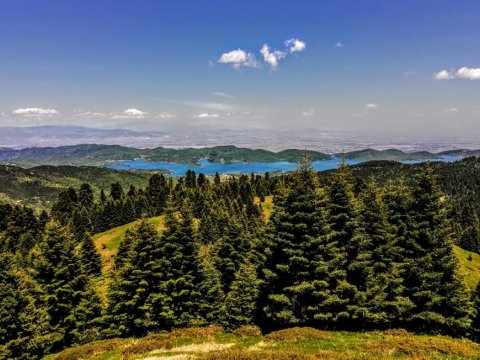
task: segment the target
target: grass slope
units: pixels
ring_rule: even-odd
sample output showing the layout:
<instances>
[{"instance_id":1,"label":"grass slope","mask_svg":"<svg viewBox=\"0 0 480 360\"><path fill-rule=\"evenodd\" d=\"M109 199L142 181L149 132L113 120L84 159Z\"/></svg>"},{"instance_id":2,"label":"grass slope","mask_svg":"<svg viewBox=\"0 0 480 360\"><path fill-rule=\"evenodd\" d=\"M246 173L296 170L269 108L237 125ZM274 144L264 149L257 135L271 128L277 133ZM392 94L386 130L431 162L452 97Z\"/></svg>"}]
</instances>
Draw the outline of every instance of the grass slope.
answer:
<instances>
[{"instance_id":1,"label":"grass slope","mask_svg":"<svg viewBox=\"0 0 480 360\"><path fill-rule=\"evenodd\" d=\"M399 359L480 359L480 345L468 340L457 339L441 336L414 335L403 330L393 330L381 332L339 332L323 331L310 328L294 328L277 331L262 337L257 328L251 327L240 328L232 333L226 333L216 327L177 330L170 333L153 334L141 339L116 339L99 341L68 349L58 354L48 356L44 360L73 360L88 359L103 360L138 359L159 360L163 359L178 360L195 359L224 360L259 359L257 360L281 359L336 359L345 360L362 359L366 360Z\"/></svg>"},{"instance_id":2,"label":"grass slope","mask_svg":"<svg viewBox=\"0 0 480 360\"><path fill-rule=\"evenodd\" d=\"M476 287L480 281L480 255L463 249L457 246L454 246L454 253L459 261L459 267L458 269L460 274L464 279L464 281L468 288L473 291Z\"/></svg>"}]
</instances>

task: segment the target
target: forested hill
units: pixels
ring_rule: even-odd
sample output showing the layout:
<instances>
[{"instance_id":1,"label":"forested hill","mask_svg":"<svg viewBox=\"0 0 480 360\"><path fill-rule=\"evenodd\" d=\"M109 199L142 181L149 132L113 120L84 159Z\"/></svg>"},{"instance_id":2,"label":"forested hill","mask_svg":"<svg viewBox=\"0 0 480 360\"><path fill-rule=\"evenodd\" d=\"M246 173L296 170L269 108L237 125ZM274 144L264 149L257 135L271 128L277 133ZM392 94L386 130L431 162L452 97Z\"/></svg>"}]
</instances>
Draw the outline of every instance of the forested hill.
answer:
<instances>
[{"instance_id":1,"label":"forested hill","mask_svg":"<svg viewBox=\"0 0 480 360\"><path fill-rule=\"evenodd\" d=\"M138 158L142 158L148 161L165 162L172 162L186 164L195 164L201 159L207 159L211 162L226 162L247 161L266 162L283 161L298 162L305 151L292 149L279 152L274 152L258 149L240 148L233 146L220 146L208 148L194 148L176 149L166 148L140 149L114 145L83 144L70 146L38 148L29 148L17 150L5 148L0 149L0 161L17 164L26 167L49 164L54 165L103 165L109 162L119 160L132 160ZM331 155L309 150L308 154L312 160L319 160L330 159Z\"/></svg>"},{"instance_id":2,"label":"forested hill","mask_svg":"<svg viewBox=\"0 0 480 360\"><path fill-rule=\"evenodd\" d=\"M280 161L299 162L305 151L297 149L291 149L275 152L259 149L240 148L235 146L220 146L208 148L194 148L176 149L159 147L151 149L141 149L115 145L82 144L69 146L19 149L0 148L0 162L18 165L24 167L31 167L39 165L89 165L96 166L103 165L120 160L130 160L141 158L147 161L162 162L171 162L185 164L195 164L201 159L206 159L211 162L221 163L242 162L271 162ZM330 159L334 156L340 156L348 159L364 161L377 160L392 160L397 161L434 159L446 155L475 156L480 155L480 151L472 150L454 150L438 153L431 153L426 151L418 152L405 152L395 149L380 150L364 149L364 150L348 152L340 154L327 154L316 151L307 151L312 161Z\"/></svg>"},{"instance_id":3,"label":"forested hill","mask_svg":"<svg viewBox=\"0 0 480 360\"><path fill-rule=\"evenodd\" d=\"M366 181L354 177L350 168L342 165L327 177L315 173L306 158L294 173L280 176L259 175L209 178L191 171L175 182L161 174L153 174L144 188L124 187L117 182L97 197L88 182L61 192L49 212L38 215L26 207L0 203L0 359L37 359L71 346L98 340L141 337L158 332L197 326L221 326L230 332L245 326L259 326L264 333L296 326L350 331L383 330L403 328L411 332L480 339L480 289L466 283L461 276L469 266L459 267L459 259L473 264L474 256L454 252L454 244L460 242L459 223L449 210L448 197L442 192L432 164L423 164L408 181L396 180L384 182ZM109 267L104 266L91 235L133 221L137 223L122 236ZM273 197L274 205L268 218L262 208ZM151 347L158 335L150 335ZM472 355L477 351L469 345Z\"/></svg>"},{"instance_id":4,"label":"forested hill","mask_svg":"<svg viewBox=\"0 0 480 360\"><path fill-rule=\"evenodd\" d=\"M31 206L38 209L49 209L59 193L65 190L69 187L78 187L83 183L90 183L94 192L97 197L102 189L108 189L112 183L118 182L126 188L131 184L137 187L145 187L151 175L143 172L124 171L98 167L76 166L39 166L34 168L26 169L15 166L0 165L0 201Z\"/></svg>"}]
</instances>

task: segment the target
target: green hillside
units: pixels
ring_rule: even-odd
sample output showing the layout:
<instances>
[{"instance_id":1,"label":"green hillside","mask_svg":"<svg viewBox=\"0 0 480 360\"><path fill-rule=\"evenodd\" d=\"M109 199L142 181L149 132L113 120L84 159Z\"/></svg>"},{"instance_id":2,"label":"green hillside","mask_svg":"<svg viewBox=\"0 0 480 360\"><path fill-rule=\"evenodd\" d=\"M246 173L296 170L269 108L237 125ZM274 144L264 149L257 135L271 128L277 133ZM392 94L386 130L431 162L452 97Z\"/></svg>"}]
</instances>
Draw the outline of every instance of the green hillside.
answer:
<instances>
[{"instance_id":1,"label":"green hillside","mask_svg":"<svg viewBox=\"0 0 480 360\"><path fill-rule=\"evenodd\" d=\"M86 182L90 183L96 195L98 195L101 189L109 189L111 183L119 182L126 189L131 183L137 187L145 187L151 174L142 172L120 171L111 169L82 166L60 166L56 167L52 166L41 166L28 169L12 166L0 165L0 200L2 199L11 202L33 206L39 208L49 208L60 192L71 186L78 188L82 183Z\"/></svg>"},{"instance_id":2,"label":"green hillside","mask_svg":"<svg viewBox=\"0 0 480 360\"><path fill-rule=\"evenodd\" d=\"M240 148L235 146L220 146L208 148L195 148L175 149L159 147L151 149L140 149L114 145L81 144L69 146L38 148L30 148L17 150L7 149L0 149L0 162L26 167L31 167L39 165L85 165L98 166L121 160L132 160L138 158L142 158L148 161L165 162L173 162L185 164L195 164L201 159L207 159L212 162L227 163L242 161L267 162L280 161L298 162L304 154L304 150L287 150L277 153L270 151L259 149ZM319 160L330 159L331 155L315 151L307 151L312 160Z\"/></svg>"},{"instance_id":3,"label":"green hillside","mask_svg":"<svg viewBox=\"0 0 480 360\"><path fill-rule=\"evenodd\" d=\"M440 155L432 153L426 151L418 152L404 152L400 150L396 149L377 150L373 149L364 149L362 150L354 151L341 154L337 154L346 158L344 159L367 161L378 160L405 161L403 160L415 160L434 159Z\"/></svg>"},{"instance_id":4,"label":"green hillside","mask_svg":"<svg viewBox=\"0 0 480 360\"><path fill-rule=\"evenodd\" d=\"M402 330L393 330L382 332L343 332L323 331L310 328L292 328L274 332L261 337L256 327L243 327L231 333L224 333L220 327L180 329L170 333L160 333L137 339L116 339L99 341L68 349L60 353L46 357L45 360L74 360L87 359L106 360L137 359L158 360L165 359L176 360L199 359L222 360L262 360L275 359L279 360L294 359L300 360L327 359L351 360L358 359L370 360L391 359L480 359L480 345L468 340L454 339L442 336L430 336L414 335Z\"/></svg>"},{"instance_id":5,"label":"green hillside","mask_svg":"<svg viewBox=\"0 0 480 360\"><path fill-rule=\"evenodd\" d=\"M480 255L476 253L465 250L457 246L454 246L454 251L455 255L459 261L459 271L469 289L474 290L480 281Z\"/></svg>"}]
</instances>

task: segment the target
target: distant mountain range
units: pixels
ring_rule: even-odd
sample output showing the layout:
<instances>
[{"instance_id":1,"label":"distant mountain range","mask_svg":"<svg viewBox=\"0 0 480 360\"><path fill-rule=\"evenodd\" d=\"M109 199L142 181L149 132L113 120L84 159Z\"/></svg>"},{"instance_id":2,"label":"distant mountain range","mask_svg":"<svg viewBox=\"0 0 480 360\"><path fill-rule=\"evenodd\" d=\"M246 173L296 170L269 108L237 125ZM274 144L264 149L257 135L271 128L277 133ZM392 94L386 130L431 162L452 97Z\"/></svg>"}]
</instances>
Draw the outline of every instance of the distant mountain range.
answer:
<instances>
[{"instance_id":1,"label":"distant mountain range","mask_svg":"<svg viewBox=\"0 0 480 360\"><path fill-rule=\"evenodd\" d=\"M275 152L259 149L252 149L233 146L219 146L213 147L176 149L160 147L149 149L142 149L117 145L82 144L78 145L51 147L37 147L20 149L0 148L0 162L6 164L13 164L24 167L31 167L41 165L84 165L101 166L121 160L143 159L147 161L158 162L170 162L186 164L195 164L201 159L206 159L211 162L220 163L245 162L270 162L281 161L298 162L302 157L305 151L297 149L292 149ZM434 160L443 156L480 156L480 150L466 150L462 149L433 153L425 151L417 152L405 152L395 149L380 150L367 149L358 151L347 152L342 154L330 154L314 151L307 151L311 161L330 159L334 156L342 156L346 159L362 161L381 160L403 161L410 160Z\"/></svg>"}]
</instances>

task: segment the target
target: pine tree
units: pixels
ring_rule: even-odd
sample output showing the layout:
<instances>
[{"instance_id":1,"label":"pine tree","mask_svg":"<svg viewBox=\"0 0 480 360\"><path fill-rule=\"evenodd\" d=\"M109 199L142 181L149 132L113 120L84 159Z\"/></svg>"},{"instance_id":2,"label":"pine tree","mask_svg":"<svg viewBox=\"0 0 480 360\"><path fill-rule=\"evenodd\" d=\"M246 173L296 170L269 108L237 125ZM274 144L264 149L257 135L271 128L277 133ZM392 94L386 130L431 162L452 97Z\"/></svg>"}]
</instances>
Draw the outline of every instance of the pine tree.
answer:
<instances>
[{"instance_id":1,"label":"pine tree","mask_svg":"<svg viewBox=\"0 0 480 360\"><path fill-rule=\"evenodd\" d=\"M212 261L209 256L205 256L201 263L199 281L198 287L199 287L200 302L199 307L199 313L202 319L204 319L207 324L215 324L219 325L222 324L225 311L224 310L224 303L225 295L222 288L221 278L221 274L214 266Z\"/></svg>"},{"instance_id":2,"label":"pine tree","mask_svg":"<svg viewBox=\"0 0 480 360\"><path fill-rule=\"evenodd\" d=\"M406 317L407 326L417 330L430 332L434 331L453 334L464 334L470 325L470 319L472 308L466 290L457 273L457 264L453 252L453 232L446 217L446 211L443 198L439 188L431 165L426 163L416 178L413 193L414 201L412 205L409 237L405 254L405 293L416 306Z\"/></svg>"},{"instance_id":3,"label":"pine tree","mask_svg":"<svg viewBox=\"0 0 480 360\"><path fill-rule=\"evenodd\" d=\"M112 200L120 200L123 196L124 192L122 187L121 184L117 181L116 183L112 183L111 185L110 192L110 196Z\"/></svg>"},{"instance_id":4,"label":"pine tree","mask_svg":"<svg viewBox=\"0 0 480 360\"><path fill-rule=\"evenodd\" d=\"M226 313L225 320L227 327L232 328L236 328L245 325L255 325L255 316L257 312L257 303L260 285L257 276L257 271L256 267L246 260L240 267L236 274L229 293L227 295L225 301L225 309Z\"/></svg>"},{"instance_id":5,"label":"pine tree","mask_svg":"<svg viewBox=\"0 0 480 360\"><path fill-rule=\"evenodd\" d=\"M158 284L161 274L164 270L159 267L158 249L160 245L158 235L154 228L145 219L141 219L130 233L130 249L122 261L122 266L116 268L108 294L108 305L106 321L110 326L106 332L107 336L140 336L145 334L150 330L156 329L160 326L152 321L153 314L152 309L147 301Z\"/></svg>"},{"instance_id":6,"label":"pine tree","mask_svg":"<svg viewBox=\"0 0 480 360\"><path fill-rule=\"evenodd\" d=\"M336 276L333 268L333 274L328 275L328 264L323 261L323 252L326 248L328 228L321 190L317 188L315 175L311 168L309 160L305 160L299 167L294 176L294 183L291 191L283 198L278 198L262 247L266 245L266 258L261 273L262 286L259 302L261 321L268 327L288 326L314 323L318 320L323 320L332 316L325 305L329 295L327 276Z\"/></svg>"},{"instance_id":7,"label":"pine tree","mask_svg":"<svg viewBox=\"0 0 480 360\"><path fill-rule=\"evenodd\" d=\"M80 188L78 192L78 201L80 205L80 206L84 207L89 208L93 205L94 201L93 191L89 183L83 183L80 187Z\"/></svg>"},{"instance_id":8,"label":"pine tree","mask_svg":"<svg viewBox=\"0 0 480 360\"><path fill-rule=\"evenodd\" d=\"M81 246L80 258L84 272L90 276L97 276L101 274L101 270L102 264L101 258L96 249L90 234L86 233L82 241Z\"/></svg>"},{"instance_id":9,"label":"pine tree","mask_svg":"<svg viewBox=\"0 0 480 360\"><path fill-rule=\"evenodd\" d=\"M327 261L329 269L328 273L334 274L334 277L328 279L329 288L332 293L329 296L328 316L330 316L332 321L342 326L347 326L350 321L350 314L347 308L352 303L358 289L353 284L352 272L348 272L348 267L352 262L356 255L356 250L355 245L352 241L356 235L358 227L356 206L353 191L353 181L350 173L345 164L342 162L330 181L327 188L328 196L328 202L327 207L329 219L329 229L328 242L325 248L324 260Z\"/></svg>"},{"instance_id":10,"label":"pine tree","mask_svg":"<svg viewBox=\"0 0 480 360\"><path fill-rule=\"evenodd\" d=\"M149 183L146 189L146 196L150 204L154 215L160 215L165 207L170 190L168 186L166 178L163 174L153 174L149 180Z\"/></svg>"},{"instance_id":11,"label":"pine tree","mask_svg":"<svg viewBox=\"0 0 480 360\"><path fill-rule=\"evenodd\" d=\"M174 207L171 197L165 211L165 230L162 234L158 258L163 275L155 291L152 295L150 301L155 322L165 329L170 329L174 327L185 327L205 324L206 320L202 318L200 310L202 301L199 289L201 282L199 275L201 271L201 266L198 254L199 249L193 226L192 218L188 210L184 206L181 212Z\"/></svg>"},{"instance_id":12,"label":"pine tree","mask_svg":"<svg viewBox=\"0 0 480 360\"><path fill-rule=\"evenodd\" d=\"M34 270L35 278L39 283L43 293L42 298L49 314L51 325L59 332L63 334L63 340L57 345L62 346L72 344L75 340L73 333L76 327L75 309L78 305L86 296L85 290L87 285L87 277L83 274L80 262L75 253L72 237L68 230L55 221L52 221L47 224L43 240L39 244L34 255Z\"/></svg>"},{"instance_id":13,"label":"pine tree","mask_svg":"<svg viewBox=\"0 0 480 360\"><path fill-rule=\"evenodd\" d=\"M50 326L50 318L40 299L38 286L27 273L18 268L15 263L15 258L9 254L0 254L0 359L40 359L51 350L52 346L61 341L62 335Z\"/></svg>"},{"instance_id":14,"label":"pine tree","mask_svg":"<svg viewBox=\"0 0 480 360\"><path fill-rule=\"evenodd\" d=\"M90 215L85 207L82 208L73 212L72 217L70 223L70 227L72 228L74 236L76 242L80 242L84 239L85 234L90 232L94 229L90 219Z\"/></svg>"},{"instance_id":15,"label":"pine tree","mask_svg":"<svg viewBox=\"0 0 480 360\"><path fill-rule=\"evenodd\" d=\"M388 328L407 311L411 309L412 305L408 298L402 297L402 273L400 265L394 261L394 256L400 251L394 242L393 232L394 228L387 222L386 210L381 198L380 190L374 182L369 182L360 196L359 221L359 226L349 248L355 255L347 270L350 283L356 287L357 293L348 309L355 327L368 328Z\"/></svg>"},{"instance_id":16,"label":"pine tree","mask_svg":"<svg viewBox=\"0 0 480 360\"><path fill-rule=\"evenodd\" d=\"M102 204L106 202L107 200L107 198L105 194L105 191L102 189L100 193L100 201Z\"/></svg>"}]
</instances>

